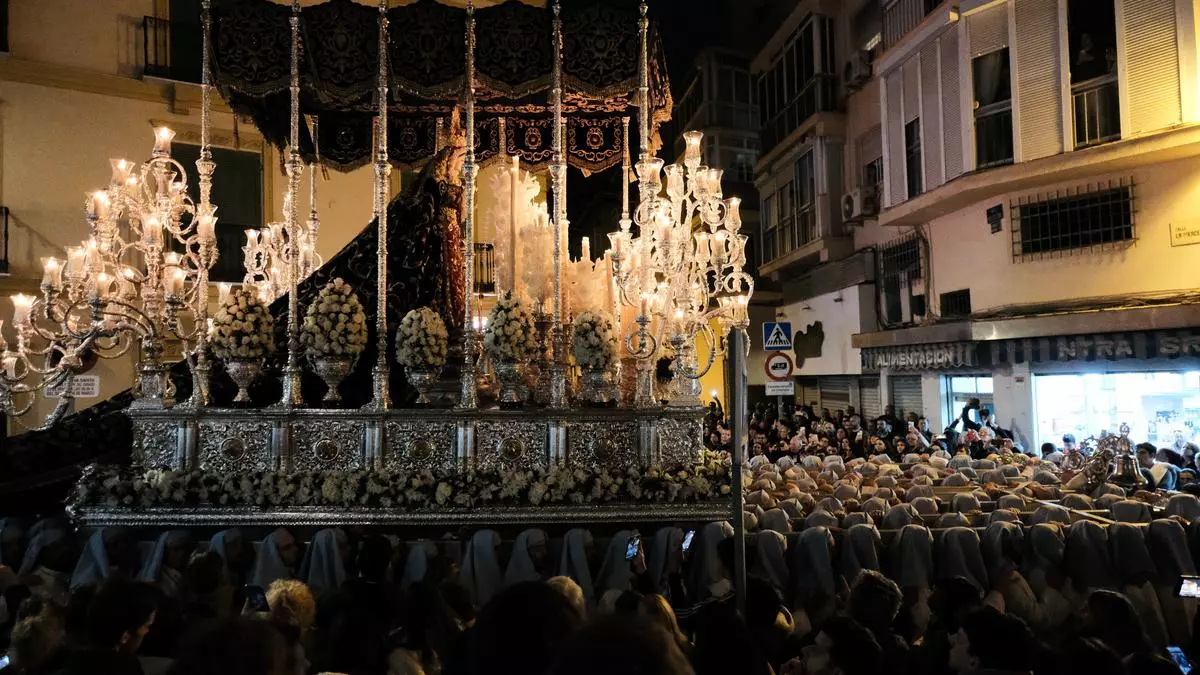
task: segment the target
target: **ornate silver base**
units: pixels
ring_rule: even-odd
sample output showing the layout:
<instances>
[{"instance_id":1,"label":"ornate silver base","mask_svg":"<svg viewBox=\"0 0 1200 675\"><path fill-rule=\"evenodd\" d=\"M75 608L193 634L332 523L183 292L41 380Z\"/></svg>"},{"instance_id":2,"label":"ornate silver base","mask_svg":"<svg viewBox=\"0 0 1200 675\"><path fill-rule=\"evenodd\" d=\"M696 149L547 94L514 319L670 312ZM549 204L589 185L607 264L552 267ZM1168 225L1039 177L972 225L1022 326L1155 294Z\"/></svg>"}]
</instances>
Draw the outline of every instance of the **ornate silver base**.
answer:
<instances>
[{"instance_id":1,"label":"ornate silver base","mask_svg":"<svg viewBox=\"0 0 1200 675\"><path fill-rule=\"evenodd\" d=\"M582 376L582 382L580 392L582 399L590 405L605 407L615 404L618 398L617 386L611 381L609 370L602 370L584 369Z\"/></svg>"},{"instance_id":2,"label":"ornate silver base","mask_svg":"<svg viewBox=\"0 0 1200 675\"><path fill-rule=\"evenodd\" d=\"M326 357L312 359L313 369L327 386L327 391L322 400L326 402L337 402L341 400L339 385L348 375L353 368L355 359L349 357Z\"/></svg>"},{"instance_id":3,"label":"ornate silver base","mask_svg":"<svg viewBox=\"0 0 1200 675\"><path fill-rule=\"evenodd\" d=\"M258 359L227 359L224 365L227 373L239 389L233 403L247 403L251 401L248 390L260 376L262 372L262 362Z\"/></svg>"},{"instance_id":4,"label":"ornate silver base","mask_svg":"<svg viewBox=\"0 0 1200 675\"><path fill-rule=\"evenodd\" d=\"M525 364L514 362L506 362L496 361L495 366L496 373L501 387L499 399L501 407L505 409L518 409L522 407L528 395L528 389L526 385Z\"/></svg>"},{"instance_id":5,"label":"ornate silver base","mask_svg":"<svg viewBox=\"0 0 1200 675\"><path fill-rule=\"evenodd\" d=\"M405 369L406 378L410 385L414 387L418 393L418 398L415 404L421 407L428 407L432 405L432 402L428 395L432 387L437 381L441 373L441 368L431 369Z\"/></svg>"}]
</instances>

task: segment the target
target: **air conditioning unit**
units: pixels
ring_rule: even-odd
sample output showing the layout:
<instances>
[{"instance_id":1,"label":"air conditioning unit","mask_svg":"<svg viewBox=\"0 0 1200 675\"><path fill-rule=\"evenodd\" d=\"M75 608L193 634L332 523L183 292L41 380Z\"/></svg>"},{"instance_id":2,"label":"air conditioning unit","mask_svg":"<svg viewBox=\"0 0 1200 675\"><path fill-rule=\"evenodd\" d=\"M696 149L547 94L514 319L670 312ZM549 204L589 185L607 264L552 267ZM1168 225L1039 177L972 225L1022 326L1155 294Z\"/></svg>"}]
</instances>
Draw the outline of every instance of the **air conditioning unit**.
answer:
<instances>
[{"instance_id":1,"label":"air conditioning unit","mask_svg":"<svg viewBox=\"0 0 1200 675\"><path fill-rule=\"evenodd\" d=\"M856 91L865 85L872 78L871 51L867 50L861 50L846 63L844 70L844 80L848 91Z\"/></svg>"},{"instance_id":2,"label":"air conditioning unit","mask_svg":"<svg viewBox=\"0 0 1200 675\"><path fill-rule=\"evenodd\" d=\"M842 220L846 223L859 223L878 214L878 206L876 190L875 185L862 185L842 197Z\"/></svg>"}]
</instances>

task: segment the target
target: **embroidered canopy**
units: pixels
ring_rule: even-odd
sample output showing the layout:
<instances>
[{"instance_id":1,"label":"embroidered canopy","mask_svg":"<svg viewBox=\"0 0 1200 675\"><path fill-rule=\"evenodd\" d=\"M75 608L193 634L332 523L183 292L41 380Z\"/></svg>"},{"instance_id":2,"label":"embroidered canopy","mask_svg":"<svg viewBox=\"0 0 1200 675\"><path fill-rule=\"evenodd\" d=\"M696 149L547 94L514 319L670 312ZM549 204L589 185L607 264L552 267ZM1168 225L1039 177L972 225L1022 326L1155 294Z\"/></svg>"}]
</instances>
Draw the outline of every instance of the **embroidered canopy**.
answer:
<instances>
[{"instance_id":1,"label":"embroidered canopy","mask_svg":"<svg viewBox=\"0 0 1200 675\"><path fill-rule=\"evenodd\" d=\"M590 173L619 164L624 153L623 118L632 118L631 133L636 134L640 42L637 0L569 0L562 5L564 106L568 163ZM513 0L476 11L476 62L477 156L481 162L502 154L517 155L534 167L549 164L551 152L552 15L549 10ZM350 170L370 162L378 64L378 9L352 0L330 0L301 10L301 112L319 120L319 146L323 162L339 170ZM465 66L465 10L426 0L389 9L389 154L394 165L418 165L435 153L439 127L447 127L451 110L461 99ZM222 95L236 113L250 117L267 139L280 148L287 144L289 119L290 7L267 0L218 0L213 9L213 74ZM649 72L652 147L658 145L658 124L670 118L672 102L656 24L650 23ZM311 134L304 123L301 143L304 154L312 153Z\"/></svg>"}]
</instances>

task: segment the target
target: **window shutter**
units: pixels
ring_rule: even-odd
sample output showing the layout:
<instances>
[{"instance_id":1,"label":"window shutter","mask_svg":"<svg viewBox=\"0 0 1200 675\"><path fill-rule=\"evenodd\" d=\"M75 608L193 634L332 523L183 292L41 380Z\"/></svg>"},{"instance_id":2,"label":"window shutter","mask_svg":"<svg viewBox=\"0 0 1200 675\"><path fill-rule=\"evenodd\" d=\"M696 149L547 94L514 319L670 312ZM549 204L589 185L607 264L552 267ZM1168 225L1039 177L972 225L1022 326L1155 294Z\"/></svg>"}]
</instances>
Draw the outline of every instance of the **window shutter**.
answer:
<instances>
[{"instance_id":1,"label":"window shutter","mask_svg":"<svg viewBox=\"0 0 1200 675\"><path fill-rule=\"evenodd\" d=\"M861 403L860 410L863 420L873 420L882 415L882 409L880 393L880 381L878 377L863 377L860 382L860 395Z\"/></svg>"},{"instance_id":2,"label":"window shutter","mask_svg":"<svg viewBox=\"0 0 1200 675\"><path fill-rule=\"evenodd\" d=\"M881 129L878 125L861 134L856 140L857 164L857 170L854 181L855 186L863 180L863 167L870 162L882 156L882 142Z\"/></svg>"},{"instance_id":3,"label":"window shutter","mask_svg":"<svg viewBox=\"0 0 1200 675\"><path fill-rule=\"evenodd\" d=\"M1116 0L1122 3L1124 18L1124 42L1117 48L1125 52L1129 128L1121 131L1130 135L1154 131L1181 122L1181 111L1179 70L1179 57L1176 29L1175 0Z\"/></svg>"},{"instance_id":4,"label":"window shutter","mask_svg":"<svg viewBox=\"0 0 1200 675\"><path fill-rule=\"evenodd\" d=\"M907 124L920 116L921 112L919 100L919 58L909 58L903 66L903 88L904 110L904 122Z\"/></svg>"},{"instance_id":5,"label":"window shutter","mask_svg":"<svg viewBox=\"0 0 1200 675\"><path fill-rule=\"evenodd\" d=\"M1017 81L1013 91L1018 100L1018 106L1021 155L1020 162L1056 154L1062 151L1062 124L1060 78L1062 71L1059 56L1059 33L1057 0L1015 0L1015 63ZM1014 56L1014 50L1010 48L1010 59Z\"/></svg>"},{"instance_id":6,"label":"window shutter","mask_svg":"<svg viewBox=\"0 0 1200 675\"><path fill-rule=\"evenodd\" d=\"M944 183L941 150L944 139L940 121L940 105L938 68L939 50L937 39L924 44L920 54L921 102L922 123L924 130L922 151L925 168L925 189L929 190L937 187ZM955 91L952 95L957 96L959 92Z\"/></svg>"},{"instance_id":7,"label":"window shutter","mask_svg":"<svg viewBox=\"0 0 1200 675\"><path fill-rule=\"evenodd\" d=\"M959 94L960 80L959 72L958 33L952 30L943 34L939 39L941 88L942 117L945 166L944 181L947 182L963 173L963 152L960 98Z\"/></svg>"},{"instance_id":8,"label":"window shutter","mask_svg":"<svg viewBox=\"0 0 1200 675\"><path fill-rule=\"evenodd\" d=\"M899 417L911 411L919 416L924 414L923 405L921 379L920 375L909 375L889 377L891 398L890 403Z\"/></svg>"},{"instance_id":9,"label":"window shutter","mask_svg":"<svg viewBox=\"0 0 1200 675\"><path fill-rule=\"evenodd\" d=\"M967 16L967 26L970 50L969 56L973 58L1004 47L1008 45L1008 13L1006 5L1002 4ZM1128 0L1134 2L1139 0Z\"/></svg>"},{"instance_id":10,"label":"window shutter","mask_svg":"<svg viewBox=\"0 0 1200 675\"><path fill-rule=\"evenodd\" d=\"M835 413L839 409L844 410L850 404L850 378L846 376L824 376L819 379L820 395L822 407L826 407Z\"/></svg>"},{"instance_id":11,"label":"window shutter","mask_svg":"<svg viewBox=\"0 0 1200 675\"><path fill-rule=\"evenodd\" d=\"M810 405L816 408L815 412L820 413L820 391L818 378L814 377L803 377L798 380L799 387L797 391L798 401L798 405Z\"/></svg>"},{"instance_id":12,"label":"window shutter","mask_svg":"<svg viewBox=\"0 0 1200 675\"><path fill-rule=\"evenodd\" d=\"M901 108L902 94L902 72L898 69L886 76L885 82L887 103L886 120L888 133L887 144L886 172L890 194L889 207L905 201L907 194L905 168L904 125Z\"/></svg>"}]
</instances>

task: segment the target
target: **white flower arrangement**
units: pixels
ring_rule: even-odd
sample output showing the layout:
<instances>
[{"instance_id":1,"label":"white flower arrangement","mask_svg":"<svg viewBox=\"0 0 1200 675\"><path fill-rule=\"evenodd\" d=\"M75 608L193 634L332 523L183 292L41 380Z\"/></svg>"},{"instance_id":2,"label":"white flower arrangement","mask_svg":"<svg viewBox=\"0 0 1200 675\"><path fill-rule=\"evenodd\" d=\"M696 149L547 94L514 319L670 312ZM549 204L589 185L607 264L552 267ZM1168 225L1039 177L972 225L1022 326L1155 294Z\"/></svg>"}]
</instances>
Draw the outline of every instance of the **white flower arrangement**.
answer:
<instances>
[{"instance_id":1,"label":"white flower arrangement","mask_svg":"<svg viewBox=\"0 0 1200 675\"><path fill-rule=\"evenodd\" d=\"M538 347L534 320L530 313L509 292L499 298L489 314L488 323L484 335L484 347L494 359L504 362L517 362L526 360Z\"/></svg>"},{"instance_id":2,"label":"white flower arrangement","mask_svg":"<svg viewBox=\"0 0 1200 675\"><path fill-rule=\"evenodd\" d=\"M575 322L572 335L572 353L576 362L580 367L601 371L606 370L613 361L616 353L612 322L607 316L601 313L586 311L578 316Z\"/></svg>"},{"instance_id":3,"label":"white flower arrangement","mask_svg":"<svg viewBox=\"0 0 1200 675\"><path fill-rule=\"evenodd\" d=\"M447 359L449 342L448 332L440 316L429 307L422 307L409 311L403 318L396 334L397 361L408 370L437 369L443 367Z\"/></svg>"},{"instance_id":4,"label":"white flower arrangement","mask_svg":"<svg viewBox=\"0 0 1200 675\"><path fill-rule=\"evenodd\" d=\"M366 316L362 305L352 287L340 278L335 278L324 286L308 307L301 330L300 339L308 358L337 357L356 357L363 351L368 339Z\"/></svg>"},{"instance_id":5,"label":"white flower arrangement","mask_svg":"<svg viewBox=\"0 0 1200 675\"><path fill-rule=\"evenodd\" d=\"M214 354L222 360L237 359L258 359L275 351L274 332L274 319L256 291L242 286L233 288L213 319L213 332L211 343Z\"/></svg>"}]
</instances>

